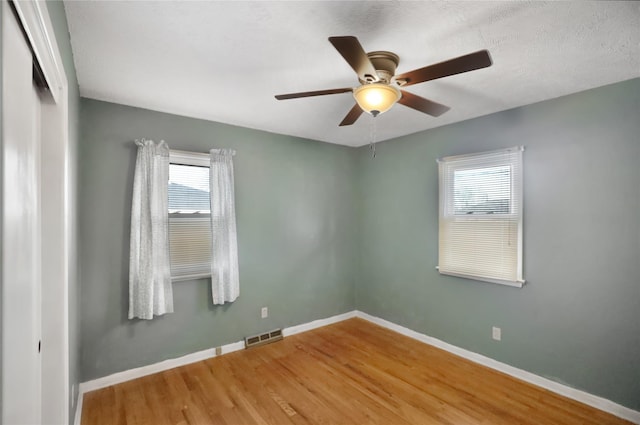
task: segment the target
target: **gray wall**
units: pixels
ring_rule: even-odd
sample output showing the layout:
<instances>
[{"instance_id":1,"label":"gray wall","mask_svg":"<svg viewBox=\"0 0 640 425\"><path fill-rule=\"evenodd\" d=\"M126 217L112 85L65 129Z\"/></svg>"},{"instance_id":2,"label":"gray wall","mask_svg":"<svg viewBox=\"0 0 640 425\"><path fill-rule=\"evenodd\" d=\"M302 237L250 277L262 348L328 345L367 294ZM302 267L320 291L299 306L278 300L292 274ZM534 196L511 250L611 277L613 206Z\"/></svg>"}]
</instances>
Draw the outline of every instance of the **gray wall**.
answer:
<instances>
[{"instance_id":1,"label":"gray wall","mask_svg":"<svg viewBox=\"0 0 640 425\"><path fill-rule=\"evenodd\" d=\"M70 423L73 423L74 411L72 407L75 403L78 395L79 371L79 354L80 350L78 313L79 307L79 289L77 251L77 198L78 186L77 169L78 157L79 107L80 101L78 84L74 64L65 12L63 2L58 0L49 0L46 4L53 25L57 43L62 59L65 72L68 82L69 111L68 115L69 129L69 163L70 185L71 233L72 243L70 248L68 293L69 311L69 370L70 390L76 389L70 396Z\"/></svg>"},{"instance_id":2,"label":"gray wall","mask_svg":"<svg viewBox=\"0 0 640 425\"><path fill-rule=\"evenodd\" d=\"M396 139L378 145L375 161L369 158L367 148L360 148L359 167L361 202L359 206L361 269L356 289L356 306L360 310L492 358L606 398L640 411L640 121L640 78ZM436 159L443 156L477 152L524 144L524 266L527 285L521 289L439 275L436 270L438 254L438 179ZM491 340L491 326L502 327L502 342Z\"/></svg>"},{"instance_id":3,"label":"gray wall","mask_svg":"<svg viewBox=\"0 0 640 425\"><path fill-rule=\"evenodd\" d=\"M97 101L81 99L80 189L81 333L81 377L83 381L240 340L245 336L278 327L291 326L353 310L356 271L356 219L353 200L356 196L355 162L357 151L353 149ZM214 147L234 148L238 152L234 159L237 222L241 287L239 300L224 306L212 306L209 280L174 283L174 313L150 321L128 320L128 265L131 198L136 150L132 140L145 137L158 141L164 139L172 149L207 152ZM269 306L269 319L260 319L261 306Z\"/></svg>"}]
</instances>

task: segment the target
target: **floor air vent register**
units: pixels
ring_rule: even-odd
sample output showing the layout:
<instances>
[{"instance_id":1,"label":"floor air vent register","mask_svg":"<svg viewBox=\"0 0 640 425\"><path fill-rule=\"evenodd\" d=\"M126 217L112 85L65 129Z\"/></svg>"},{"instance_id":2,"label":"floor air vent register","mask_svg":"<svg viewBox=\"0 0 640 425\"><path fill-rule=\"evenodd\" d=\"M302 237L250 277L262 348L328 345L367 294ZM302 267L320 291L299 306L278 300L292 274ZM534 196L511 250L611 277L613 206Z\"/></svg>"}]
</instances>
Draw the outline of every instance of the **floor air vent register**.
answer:
<instances>
[{"instance_id":1,"label":"floor air vent register","mask_svg":"<svg viewBox=\"0 0 640 425\"><path fill-rule=\"evenodd\" d=\"M245 348L248 348L258 346L284 339L283 338L282 329L277 329L264 333L252 336L245 337Z\"/></svg>"}]
</instances>

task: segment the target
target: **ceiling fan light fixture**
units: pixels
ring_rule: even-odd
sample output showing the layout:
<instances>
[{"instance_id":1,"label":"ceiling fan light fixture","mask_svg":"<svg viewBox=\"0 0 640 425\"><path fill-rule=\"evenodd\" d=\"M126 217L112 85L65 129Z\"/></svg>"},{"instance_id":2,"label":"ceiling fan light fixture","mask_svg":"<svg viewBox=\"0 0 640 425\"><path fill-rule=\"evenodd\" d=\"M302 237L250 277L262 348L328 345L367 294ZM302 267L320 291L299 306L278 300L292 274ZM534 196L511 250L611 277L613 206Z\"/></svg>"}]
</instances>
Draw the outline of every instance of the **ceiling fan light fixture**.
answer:
<instances>
[{"instance_id":1,"label":"ceiling fan light fixture","mask_svg":"<svg viewBox=\"0 0 640 425\"><path fill-rule=\"evenodd\" d=\"M353 90L353 95L356 101L362 110L374 116L374 117L389 110L401 97L401 92L397 87L383 83L374 83L370 84L365 84L358 87Z\"/></svg>"},{"instance_id":2,"label":"ceiling fan light fixture","mask_svg":"<svg viewBox=\"0 0 640 425\"><path fill-rule=\"evenodd\" d=\"M330 42L355 72L361 85L355 88L350 87L285 94L274 96L279 100L302 98L351 92L357 102L339 124L340 127L354 124L365 111L374 117L389 110L396 103L437 118L451 108L403 90L409 86L492 66L491 56L487 50L481 50L397 75L395 71L399 63L398 55L388 51L365 52L357 38L353 36L340 36L328 38Z\"/></svg>"}]
</instances>

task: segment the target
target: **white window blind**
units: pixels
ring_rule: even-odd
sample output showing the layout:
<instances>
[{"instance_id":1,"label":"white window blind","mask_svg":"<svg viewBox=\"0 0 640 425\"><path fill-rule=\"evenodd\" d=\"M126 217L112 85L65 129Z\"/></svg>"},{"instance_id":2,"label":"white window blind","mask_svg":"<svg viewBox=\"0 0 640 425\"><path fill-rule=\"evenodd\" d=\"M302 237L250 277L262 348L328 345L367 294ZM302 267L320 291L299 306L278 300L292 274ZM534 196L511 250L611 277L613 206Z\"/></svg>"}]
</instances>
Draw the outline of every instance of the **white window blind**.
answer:
<instances>
[{"instance_id":1,"label":"white window blind","mask_svg":"<svg viewBox=\"0 0 640 425\"><path fill-rule=\"evenodd\" d=\"M439 161L440 203L439 224L439 273L521 287L524 282L522 272L522 147L476 154L444 158Z\"/></svg>"},{"instance_id":2,"label":"white window blind","mask_svg":"<svg viewBox=\"0 0 640 425\"><path fill-rule=\"evenodd\" d=\"M211 276L211 234L209 183L209 155L175 151L171 151L170 158L168 195L169 215L169 233L171 268L171 275L173 280L183 280Z\"/></svg>"}]
</instances>

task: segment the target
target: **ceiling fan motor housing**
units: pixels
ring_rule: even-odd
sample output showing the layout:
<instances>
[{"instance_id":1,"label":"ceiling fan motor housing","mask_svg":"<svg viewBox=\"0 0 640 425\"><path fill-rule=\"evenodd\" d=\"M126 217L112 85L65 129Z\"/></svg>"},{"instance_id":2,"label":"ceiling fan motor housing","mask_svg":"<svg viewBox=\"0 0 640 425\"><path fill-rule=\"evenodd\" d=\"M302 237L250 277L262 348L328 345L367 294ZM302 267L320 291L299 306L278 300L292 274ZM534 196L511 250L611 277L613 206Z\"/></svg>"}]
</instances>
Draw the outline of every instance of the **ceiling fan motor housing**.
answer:
<instances>
[{"instance_id":1,"label":"ceiling fan motor housing","mask_svg":"<svg viewBox=\"0 0 640 425\"><path fill-rule=\"evenodd\" d=\"M374 82L378 79L382 82L389 84L392 78L395 74L396 69L399 63L399 56L391 52L385 51L374 51L367 53L367 55L377 73L377 79L375 76L365 75L365 79L360 79L361 84L368 84Z\"/></svg>"}]
</instances>

